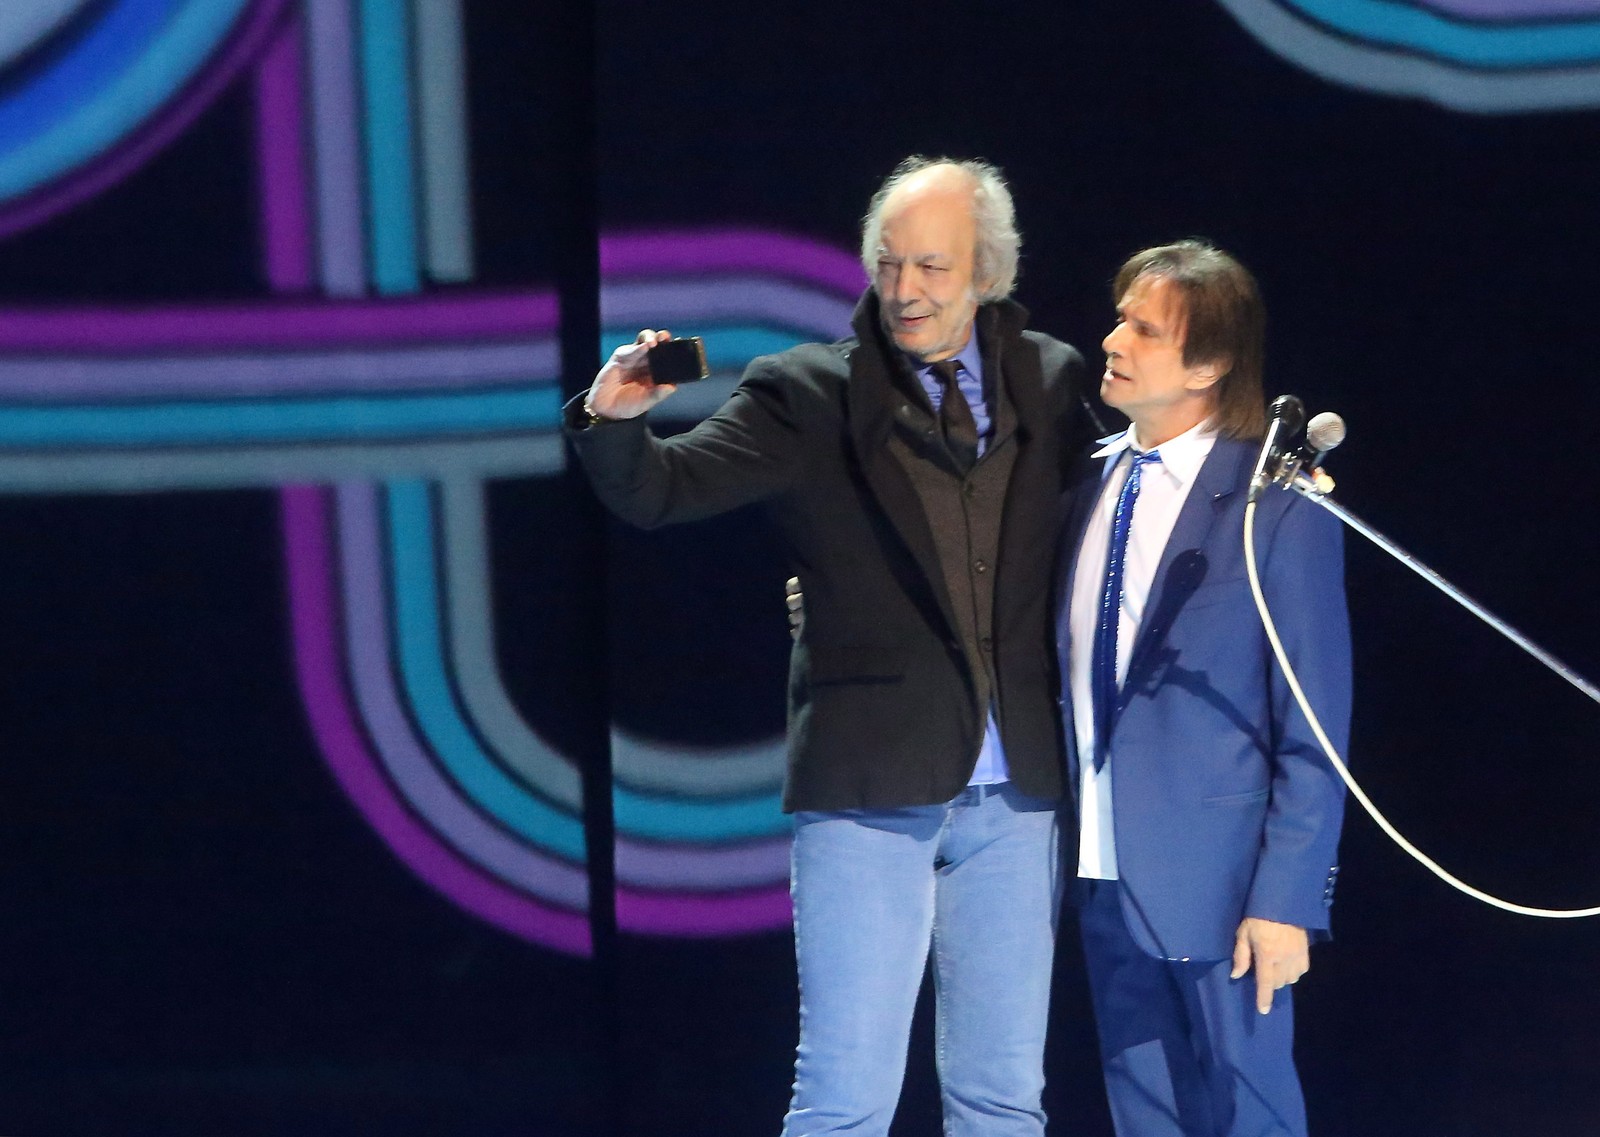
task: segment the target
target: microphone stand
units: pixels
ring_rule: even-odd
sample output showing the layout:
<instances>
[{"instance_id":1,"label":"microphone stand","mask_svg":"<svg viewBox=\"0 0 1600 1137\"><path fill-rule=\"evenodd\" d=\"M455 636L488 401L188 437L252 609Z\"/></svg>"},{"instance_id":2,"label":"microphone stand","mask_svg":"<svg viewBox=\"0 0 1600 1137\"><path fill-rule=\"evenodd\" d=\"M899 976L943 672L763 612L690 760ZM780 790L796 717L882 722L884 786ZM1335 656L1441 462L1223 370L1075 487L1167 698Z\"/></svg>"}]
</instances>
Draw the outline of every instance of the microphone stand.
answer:
<instances>
[{"instance_id":1,"label":"microphone stand","mask_svg":"<svg viewBox=\"0 0 1600 1137\"><path fill-rule=\"evenodd\" d=\"M1514 627L1492 613L1387 537L1329 498L1333 486L1331 477L1308 474L1296 464L1286 471L1288 479L1283 486L1316 503L1435 587L1594 701L1600 704L1600 690L1559 659L1534 643Z\"/></svg>"}]
</instances>

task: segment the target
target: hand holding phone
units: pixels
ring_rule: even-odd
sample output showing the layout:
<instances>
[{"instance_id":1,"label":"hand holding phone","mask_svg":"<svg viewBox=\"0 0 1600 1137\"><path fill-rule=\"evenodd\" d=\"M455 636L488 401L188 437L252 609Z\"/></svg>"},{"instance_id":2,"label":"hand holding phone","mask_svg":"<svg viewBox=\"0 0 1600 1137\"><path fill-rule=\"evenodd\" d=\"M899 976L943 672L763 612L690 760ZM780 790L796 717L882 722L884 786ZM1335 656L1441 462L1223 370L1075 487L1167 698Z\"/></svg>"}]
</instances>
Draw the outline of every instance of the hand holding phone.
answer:
<instances>
[{"instance_id":1,"label":"hand holding phone","mask_svg":"<svg viewBox=\"0 0 1600 1137\"><path fill-rule=\"evenodd\" d=\"M702 341L697 337L674 340L669 331L645 329L630 343L618 347L597 375L583 404L593 421L630 419L641 415L672 393L678 383L696 381L709 375Z\"/></svg>"}]
</instances>

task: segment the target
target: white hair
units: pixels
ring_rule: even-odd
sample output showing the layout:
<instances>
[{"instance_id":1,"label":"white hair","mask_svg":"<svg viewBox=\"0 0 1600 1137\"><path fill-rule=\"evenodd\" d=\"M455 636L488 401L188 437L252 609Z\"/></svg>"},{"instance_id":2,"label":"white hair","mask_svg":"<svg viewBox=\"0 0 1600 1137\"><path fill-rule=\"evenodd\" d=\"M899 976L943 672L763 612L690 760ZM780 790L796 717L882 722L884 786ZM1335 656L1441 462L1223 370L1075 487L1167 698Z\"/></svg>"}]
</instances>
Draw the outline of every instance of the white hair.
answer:
<instances>
[{"instance_id":1,"label":"white hair","mask_svg":"<svg viewBox=\"0 0 1600 1137\"><path fill-rule=\"evenodd\" d=\"M999 169L984 160L913 155L901 161L873 196L862 224L861 260L870 278L874 275L880 250L884 208L891 194L914 174L931 167L946 166L959 170L971 180L973 194L972 207L976 230L976 246L974 252L974 280L978 287L977 299L984 303L1006 298L1014 291L1019 261L1021 238L1016 226L1012 195Z\"/></svg>"}]
</instances>

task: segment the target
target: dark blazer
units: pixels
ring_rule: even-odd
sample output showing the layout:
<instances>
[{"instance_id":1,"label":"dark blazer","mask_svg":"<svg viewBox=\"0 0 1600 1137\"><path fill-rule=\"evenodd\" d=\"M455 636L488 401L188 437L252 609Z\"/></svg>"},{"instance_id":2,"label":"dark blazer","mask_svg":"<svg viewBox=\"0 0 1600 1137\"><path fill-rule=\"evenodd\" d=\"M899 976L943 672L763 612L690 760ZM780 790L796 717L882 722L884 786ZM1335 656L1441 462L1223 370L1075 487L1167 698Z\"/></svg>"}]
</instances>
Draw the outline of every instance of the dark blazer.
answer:
<instances>
[{"instance_id":1,"label":"dark blazer","mask_svg":"<svg viewBox=\"0 0 1600 1137\"><path fill-rule=\"evenodd\" d=\"M685 434L657 440L640 419L576 430L569 413L569 436L601 499L623 519L644 527L694 520L762 501L787 545L804 593L805 625L791 657L785 809L882 808L949 801L971 777L988 714L975 695L975 677L960 640L933 533L909 477L886 443L897 419L927 418L915 381L880 329L876 296L869 289L855 311L855 336L830 345L808 344L752 361L738 389L716 414ZM1026 793L1050 799L1062 794L1060 740L1049 607L1065 462L1089 436L1081 398L1082 358L1073 347L1024 329L1026 310L1004 301L981 306L976 320L988 378L1004 383L1017 417L1016 460L1006 494L995 583L994 644L1001 734L1013 780Z\"/></svg>"},{"instance_id":2,"label":"dark blazer","mask_svg":"<svg viewBox=\"0 0 1600 1137\"><path fill-rule=\"evenodd\" d=\"M1124 915L1133 937L1147 953L1162 958L1224 959L1232 953L1236 928L1248 915L1322 931L1328 928L1345 788L1317 742L1276 664L1249 588L1242 541L1247 489L1258 446L1219 437L1184 503L1157 570L1110 736L1114 830ZM1343 578L1342 526L1332 515L1292 493L1270 487L1259 500L1254 535L1263 594L1310 703L1341 757L1347 745L1351 697L1351 654ZM1072 568L1099 485L1099 465L1081 491L1072 494L1061 602L1069 603ZM1063 702L1072 784L1079 784L1071 699Z\"/></svg>"}]
</instances>

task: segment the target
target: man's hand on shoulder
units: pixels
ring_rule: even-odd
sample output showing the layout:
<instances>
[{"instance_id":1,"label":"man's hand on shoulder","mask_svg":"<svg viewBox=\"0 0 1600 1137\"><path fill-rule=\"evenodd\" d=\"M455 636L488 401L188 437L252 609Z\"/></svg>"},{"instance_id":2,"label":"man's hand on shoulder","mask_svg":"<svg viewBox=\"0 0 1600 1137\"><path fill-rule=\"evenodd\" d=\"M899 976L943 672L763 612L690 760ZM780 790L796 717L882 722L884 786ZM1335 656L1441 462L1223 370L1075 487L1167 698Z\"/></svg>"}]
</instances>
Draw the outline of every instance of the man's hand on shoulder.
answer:
<instances>
[{"instance_id":1,"label":"man's hand on shoulder","mask_svg":"<svg viewBox=\"0 0 1600 1137\"><path fill-rule=\"evenodd\" d=\"M640 332L633 343L620 346L613 353L597 375L584 402L585 410L602 419L618 420L636 418L677 390L673 384L656 384L651 376L648 358L648 348L672 338L669 331L645 329Z\"/></svg>"},{"instance_id":2,"label":"man's hand on shoulder","mask_svg":"<svg viewBox=\"0 0 1600 1137\"><path fill-rule=\"evenodd\" d=\"M1255 917L1245 917L1237 931L1231 978L1238 980L1254 968L1255 974L1257 1010L1264 1015L1270 1011L1274 992L1281 987L1293 984L1309 970L1309 936L1304 928Z\"/></svg>"}]
</instances>

